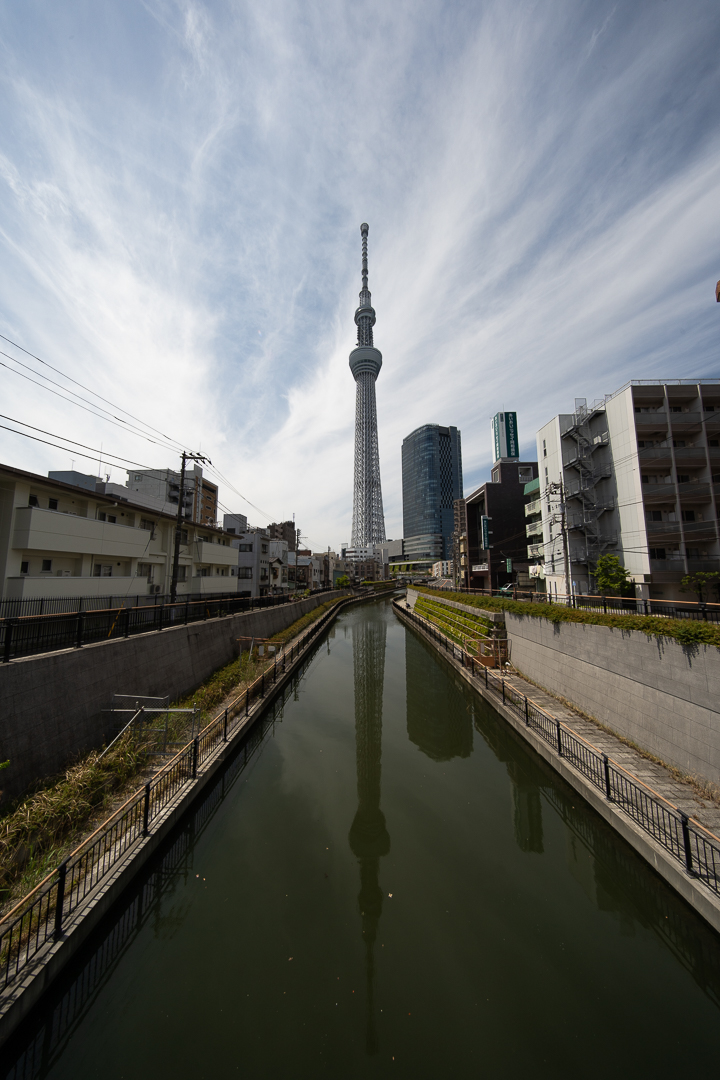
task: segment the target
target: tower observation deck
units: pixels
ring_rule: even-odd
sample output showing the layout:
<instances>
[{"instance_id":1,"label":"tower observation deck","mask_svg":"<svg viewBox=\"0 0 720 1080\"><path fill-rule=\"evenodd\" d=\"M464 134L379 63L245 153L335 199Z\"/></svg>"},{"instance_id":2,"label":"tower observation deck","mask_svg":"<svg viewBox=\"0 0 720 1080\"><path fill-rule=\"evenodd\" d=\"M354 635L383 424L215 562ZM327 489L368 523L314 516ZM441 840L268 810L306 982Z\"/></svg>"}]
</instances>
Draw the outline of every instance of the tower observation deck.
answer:
<instances>
[{"instance_id":1,"label":"tower observation deck","mask_svg":"<svg viewBox=\"0 0 720 1080\"><path fill-rule=\"evenodd\" d=\"M368 225L364 222L361 226L362 246L362 288L359 295L360 302L354 316L357 328L357 347L350 353L349 364L356 383L356 399L353 512L351 545L356 548L386 542L379 461L375 383L382 364L382 355L373 342L373 329L376 319L368 286L368 268L367 249Z\"/></svg>"}]
</instances>

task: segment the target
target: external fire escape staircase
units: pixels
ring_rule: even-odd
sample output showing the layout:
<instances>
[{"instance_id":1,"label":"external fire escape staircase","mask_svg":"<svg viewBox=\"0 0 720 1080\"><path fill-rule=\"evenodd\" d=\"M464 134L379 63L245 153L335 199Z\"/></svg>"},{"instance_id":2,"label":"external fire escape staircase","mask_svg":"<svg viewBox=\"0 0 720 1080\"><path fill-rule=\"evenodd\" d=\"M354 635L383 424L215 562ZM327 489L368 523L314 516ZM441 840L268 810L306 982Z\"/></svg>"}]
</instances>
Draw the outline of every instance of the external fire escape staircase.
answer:
<instances>
[{"instance_id":1,"label":"external fire escape staircase","mask_svg":"<svg viewBox=\"0 0 720 1080\"><path fill-rule=\"evenodd\" d=\"M604 532L601 527L603 514L615 507L615 499L597 493L598 484L613 474L609 463L597 460L596 452L609 443L609 431L593 434L590 421L605 413L605 399L596 400L588 407L585 399L575 399L575 410L571 422L561 433L562 438L572 440L574 446L569 458L564 461L565 469L576 469L579 478L565 483L566 517L568 530L579 532L585 539L585 551L572 551L571 556L574 560L588 563L588 568L592 569L600 556L617 543L617 534Z\"/></svg>"}]
</instances>

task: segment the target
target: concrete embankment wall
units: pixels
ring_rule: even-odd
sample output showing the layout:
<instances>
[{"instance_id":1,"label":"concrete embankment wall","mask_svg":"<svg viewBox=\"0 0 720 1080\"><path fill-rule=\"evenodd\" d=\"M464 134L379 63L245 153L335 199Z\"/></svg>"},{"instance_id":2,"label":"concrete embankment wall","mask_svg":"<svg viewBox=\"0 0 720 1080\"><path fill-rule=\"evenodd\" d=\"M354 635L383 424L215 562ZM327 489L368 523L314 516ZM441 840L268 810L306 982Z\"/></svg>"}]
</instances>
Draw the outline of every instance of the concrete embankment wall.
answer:
<instances>
[{"instance_id":1,"label":"concrete embankment wall","mask_svg":"<svg viewBox=\"0 0 720 1080\"><path fill-rule=\"evenodd\" d=\"M573 623L552 624L549 620L506 613L506 624L513 666L541 686L564 697L585 712L667 763L720 785L720 650L711 645L687 647L672 639L647 636L639 631L628 631L597 625Z\"/></svg>"},{"instance_id":2,"label":"concrete embankment wall","mask_svg":"<svg viewBox=\"0 0 720 1080\"><path fill-rule=\"evenodd\" d=\"M341 590L274 607L87 646L76 649L18 659L0 667L0 760L10 759L10 766L0 774L4 802L23 793L33 781L57 773L81 753L102 745L117 733L118 723L107 711L114 693L160 696L169 695L172 700L189 693L238 654L238 637L271 637L322 603L343 595Z\"/></svg>"}]
</instances>

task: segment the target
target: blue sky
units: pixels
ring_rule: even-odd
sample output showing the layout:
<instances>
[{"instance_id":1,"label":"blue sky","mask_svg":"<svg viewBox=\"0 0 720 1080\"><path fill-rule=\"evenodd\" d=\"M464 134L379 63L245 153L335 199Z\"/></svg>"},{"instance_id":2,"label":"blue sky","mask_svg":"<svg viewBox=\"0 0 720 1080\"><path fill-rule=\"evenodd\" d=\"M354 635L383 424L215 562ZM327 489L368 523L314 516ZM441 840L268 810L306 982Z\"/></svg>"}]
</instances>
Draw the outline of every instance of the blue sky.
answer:
<instances>
[{"instance_id":1,"label":"blue sky","mask_svg":"<svg viewBox=\"0 0 720 1080\"><path fill-rule=\"evenodd\" d=\"M630 378L719 376L720 308L713 300L720 259L720 5L706 2L402 2L228 2L5 0L0 9L0 332L79 382L192 449L204 451L236 490L221 483L221 502L261 525L293 514L315 550L350 538L355 387L348 366L360 280L360 221L370 224L370 285L377 314L375 339L385 358L377 386L381 465L388 537L402 535L400 463L401 438L423 423L456 424L462 431L466 492L490 476L490 417L501 408L517 409L523 451L534 458L534 432L557 412L617 389ZM152 467L176 465L175 453L89 414L19 377L14 363L0 355L3 414ZM72 455L0 430L0 461L39 472L69 467ZM1 341L2 350L42 371L39 364Z\"/></svg>"}]
</instances>

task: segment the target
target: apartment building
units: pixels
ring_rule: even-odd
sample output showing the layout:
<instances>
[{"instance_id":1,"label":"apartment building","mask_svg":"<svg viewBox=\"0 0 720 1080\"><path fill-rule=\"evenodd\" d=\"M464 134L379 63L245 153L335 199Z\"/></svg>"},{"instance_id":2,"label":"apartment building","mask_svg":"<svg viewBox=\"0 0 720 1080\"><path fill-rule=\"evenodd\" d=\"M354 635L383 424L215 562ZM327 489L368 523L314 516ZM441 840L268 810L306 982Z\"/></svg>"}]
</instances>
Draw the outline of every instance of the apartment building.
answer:
<instances>
[{"instance_id":1,"label":"apartment building","mask_svg":"<svg viewBox=\"0 0 720 1080\"><path fill-rule=\"evenodd\" d=\"M183 518L197 523L216 526L218 487L205 478L201 467L196 464L186 468L183 486ZM128 471L128 485L129 492L137 492L173 506L177 512L181 475L180 471L165 469Z\"/></svg>"},{"instance_id":2,"label":"apartment building","mask_svg":"<svg viewBox=\"0 0 720 1080\"><path fill-rule=\"evenodd\" d=\"M0 464L0 567L3 599L111 596L116 597L170 594L176 518L133 503L128 489L124 499L83 487ZM203 527L187 521L183 527L179 561L178 596L204 596L237 591L237 552L230 545L232 538L221 530Z\"/></svg>"},{"instance_id":3,"label":"apartment building","mask_svg":"<svg viewBox=\"0 0 720 1080\"><path fill-rule=\"evenodd\" d=\"M542 508L544 572L549 591L596 592L594 573L600 555L614 552L628 570L639 596L662 599L688 599L680 590L681 577L696 571L720 571L720 379L658 381L632 380L615 393L588 405L585 399L576 399L574 412L557 416L537 433Z\"/></svg>"},{"instance_id":4,"label":"apartment building","mask_svg":"<svg viewBox=\"0 0 720 1080\"><path fill-rule=\"evenodd\" d=\"M237 553L238 595L255 597L268 595L270 591L270 537L267 529L248 529L247 531L232 536L230 543Z\"/></svg>"},{"instance_id":5,"label":"apartment building","mask_svg":"<svg viewBox=\"0 0 720 1080\"><path fill-rule=\"evenodd\" d=\"M502 459L494 463L491 473L491 481L482 485L465 499L465 529L459 521L460 530L466 534L468 583L471 588L497 589L516 580L518 572L527 573L528 561L525 531L525 512L524 489L537 475L538 467L537 462Z\"/></svg>"}]
</instances>

